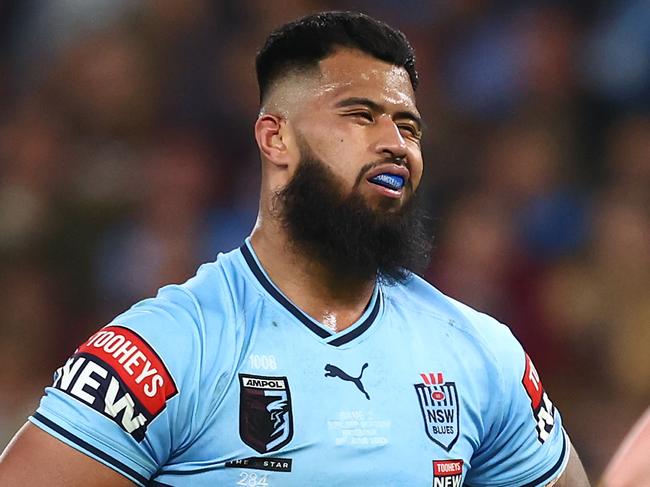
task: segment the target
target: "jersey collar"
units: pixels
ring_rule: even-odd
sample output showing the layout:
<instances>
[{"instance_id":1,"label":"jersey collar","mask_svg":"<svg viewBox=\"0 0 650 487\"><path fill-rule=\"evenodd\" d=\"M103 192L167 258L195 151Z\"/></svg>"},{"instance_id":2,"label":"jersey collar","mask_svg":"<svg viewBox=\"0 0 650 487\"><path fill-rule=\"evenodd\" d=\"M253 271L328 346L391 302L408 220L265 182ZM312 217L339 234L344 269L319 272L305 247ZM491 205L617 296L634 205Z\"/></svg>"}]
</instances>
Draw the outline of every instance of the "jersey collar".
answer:
<instances>
[{"instance_id":1,"label":"jersey collar","mask_svg":"<svg viewBox=\"0 0 650 487\"><path fill-rule=\"evenodd\" d=\"M243 257L247 265L256 279L270 296L281 305L311 331L330 345L337 347L350 342L364 333L376 320L382 307L383 299L380 286L376 284L368 306L359 320L341 332L334 332L302 311L281 292L270 279L261 265L254 251L249 237L240 248Z\"/></svg>"}]
</instances>

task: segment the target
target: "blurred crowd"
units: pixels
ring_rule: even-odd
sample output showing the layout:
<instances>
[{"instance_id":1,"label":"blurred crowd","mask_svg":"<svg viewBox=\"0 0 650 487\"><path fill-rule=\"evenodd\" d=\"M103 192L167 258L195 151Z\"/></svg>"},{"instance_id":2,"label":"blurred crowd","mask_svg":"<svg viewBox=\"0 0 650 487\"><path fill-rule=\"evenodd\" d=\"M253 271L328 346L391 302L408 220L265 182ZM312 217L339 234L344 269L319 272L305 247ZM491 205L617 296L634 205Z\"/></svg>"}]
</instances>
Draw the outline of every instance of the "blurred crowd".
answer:
<instances>
[{"instance_id":1,"label":"blurred crowd","mask_svg":"<svg viewBox=\"0 0 650 487\"><path fill-rule=\"evenodd\" d=\"M239 245L252 228L257 208L258 157L252 133L258 102L253 63L255 53L269 31L286 21L317 10L352 9L364 11L404 30L416 49L421 80L417 101L427 123L424 142L426 202L435 226L435 252L425 277L445 292L508 323L533 358L593 478L599 474L628 427L650 402L650 0L571 1L421 0L284 0L191 0L18 0L0 2L0 357L0 450L35 406L52 373L86 336L137 300L153 294L164 283L185 281L200 263Z\"/></svg>"}]
</instances>

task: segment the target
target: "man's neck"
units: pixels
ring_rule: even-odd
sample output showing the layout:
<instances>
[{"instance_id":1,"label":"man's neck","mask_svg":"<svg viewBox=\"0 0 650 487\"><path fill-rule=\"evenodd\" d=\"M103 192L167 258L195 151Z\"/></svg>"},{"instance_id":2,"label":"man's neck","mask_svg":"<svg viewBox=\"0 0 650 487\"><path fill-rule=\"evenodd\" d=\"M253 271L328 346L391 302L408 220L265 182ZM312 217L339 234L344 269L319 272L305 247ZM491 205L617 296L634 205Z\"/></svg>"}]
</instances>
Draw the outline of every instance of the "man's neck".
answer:
<instances>
[{"instance_id":1,"label":"man's neck","mask_svg":"<svg viewBox=\"0 0 650 487\"><path fill-rule=\"evenodd\" d=\"M305 313L324 325L337 332L346 329L357 321L363 314L371 298L375 284L375 279L363 279L346 276L344 270L333 270L322 263L305 255L289 242L285 232L258 227L252 233L251 240L254 250L262 266L273 282L287 297Z\"/></svg>"}]
</instances>

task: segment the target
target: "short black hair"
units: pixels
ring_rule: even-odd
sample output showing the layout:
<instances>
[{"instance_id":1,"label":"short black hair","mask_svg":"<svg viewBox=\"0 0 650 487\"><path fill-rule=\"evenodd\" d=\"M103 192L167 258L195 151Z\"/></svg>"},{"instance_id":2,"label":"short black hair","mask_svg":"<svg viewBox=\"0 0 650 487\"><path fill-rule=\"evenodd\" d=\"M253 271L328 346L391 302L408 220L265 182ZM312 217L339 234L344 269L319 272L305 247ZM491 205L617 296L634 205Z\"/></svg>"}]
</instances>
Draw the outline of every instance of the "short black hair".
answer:
<instances>
[{"instance_id":1,"label":"short black hair","mask_svg":"<svg viewBox=\"0 0 650 487\"><path fill-rule=\"evenodd\" d=\"M418 83L418 76L415 65L415 56L413 48L403 33L378 20L359 12L330 11L309 15L282 26L270 34L265 43L256 56L256 70L261 102L263 101L271 85L282 75L293 69L309 69L317 66L318 62L326 58L338 47L355 48L380 60L405 68L415 91Z\"/></svg>"}]
</instances>

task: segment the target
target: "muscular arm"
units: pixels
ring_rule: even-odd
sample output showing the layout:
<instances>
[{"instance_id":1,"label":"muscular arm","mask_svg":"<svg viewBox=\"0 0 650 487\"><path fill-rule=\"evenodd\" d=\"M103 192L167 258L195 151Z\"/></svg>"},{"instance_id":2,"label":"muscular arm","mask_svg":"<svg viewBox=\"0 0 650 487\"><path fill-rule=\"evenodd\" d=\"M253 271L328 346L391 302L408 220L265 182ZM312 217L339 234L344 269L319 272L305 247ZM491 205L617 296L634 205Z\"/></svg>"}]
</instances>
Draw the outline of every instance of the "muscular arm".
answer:
<instances>
[{"instance_id":1,"label":"muscular arm","mask_svg":"<svg viewBox=\"0 0 650 487\"><path fill-rule=\"evenodd\" d=\"M8 486L46 485L50 487L78 487L90 485L100 487L127 487L135 485L123 476L92 458L72 448L30 423L26 423L21 429L7 447L0 457L0 485Z\"/></svg>"},{"instance_id":2,"label":"muscular arm","mask_svg":"<svg viewBox=\"0 0 650 487\"><path fill-rule=\"evenodd\" d=\"M590 484L581 462L575 450L572 445L568 463L563 473L555 484L549 484L555 487L590 487Z\"/></svg>"}]
</instances>

